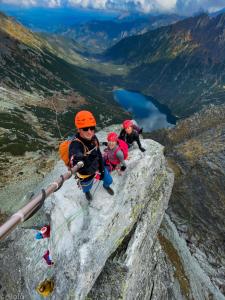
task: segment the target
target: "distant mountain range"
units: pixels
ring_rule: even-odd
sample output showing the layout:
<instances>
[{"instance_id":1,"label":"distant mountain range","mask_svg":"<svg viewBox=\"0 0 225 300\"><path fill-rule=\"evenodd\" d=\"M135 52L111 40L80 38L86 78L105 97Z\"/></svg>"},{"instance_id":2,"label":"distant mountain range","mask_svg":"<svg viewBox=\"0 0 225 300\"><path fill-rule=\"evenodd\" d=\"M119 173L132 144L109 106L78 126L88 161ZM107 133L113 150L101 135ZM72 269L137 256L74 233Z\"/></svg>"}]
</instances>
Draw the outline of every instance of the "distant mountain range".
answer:
<instances>
[{"instance_id":1,"label":"distant mountain range","mask_svg":"<svg viewBox=\"0 0 225 300\"><path fill-rule=\"evenodd\" d=\"M5 14L14 18L23 25L28 28L35 32L44 32L53 33L67 28L76 24L87 22L91 20L108 20L113 19L121 14L119 12L115 12L103 10L95 9L87 9L67 7L50 8L48 7L35 7L29 6L25 7L10 5L5 5L0 2L0 11L4 12Z\"/></svg>"},{"instance_id":2,"label":"distant mountain range","mask_svg":"<svg viewBox=\"0 0 225 300\"><path fill-rule=\"evenodd\" d=\"M117 44L106 51L105 56L108 60L129 66L130 70L128 75L125 79L127 87L141 91L154 97L171 108L173 113L179 116L184 117L189 115L201 109L202 106L211 103L217 104L225 102L225 13L212 18L205 14L183 20L171 25L159 28L141 35L132 36L122 40Z\"/></svg>"},{"instance_id":3,"label":"distant mountain range","mask_svg":"<svg viewBox=\"0 0 225 300\"><path fill-rule=\"evenodd\" d=\"M173 14L169 15L161 15L155 16L139 14L129 15L121 16L113 20L95 20L71 26L65 31L60 33L64 36L71 38L75 40L81 44L86 46L90 51L94 51L99 52L119 42L122 38L130 36L136 34L142 34L150 30L176 22L184 17Z\"/></svg>"}]
</instances>

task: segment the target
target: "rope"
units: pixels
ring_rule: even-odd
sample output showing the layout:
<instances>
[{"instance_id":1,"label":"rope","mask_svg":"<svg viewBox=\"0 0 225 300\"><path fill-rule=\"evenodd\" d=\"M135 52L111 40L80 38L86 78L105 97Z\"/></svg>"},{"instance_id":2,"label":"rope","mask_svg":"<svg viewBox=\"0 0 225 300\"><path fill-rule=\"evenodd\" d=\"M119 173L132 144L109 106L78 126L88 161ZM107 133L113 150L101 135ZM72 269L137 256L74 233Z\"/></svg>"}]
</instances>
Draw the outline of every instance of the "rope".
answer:
<instances>
[{"instance_id":1,"label":"rope","mask_svg":"<svg viewBox=\"0 0 225 300\"><path fill-rule=\"evenodd\" d=\"M57 126L60 138L60 139L64 139L63 138L59 125L58 120L58 113L56 107L54 103L53 96L52 98L52 104L55 111L55 115L56 125Z\"/></svg>"},{"instance_id":2,"label":"rope","mask_svg":"<svg viewBox=\"0 0 225 300\"><path fill-rule=\"evenodd\" d=\"M55 116L56 124L60 138L61 141L63 141L67 135L68 136L72 131L73 133L73 129L71 129L68 131L67 131L63 136L59 125L58 118L58 113L55 105L54 102L53 97L52 100L52 105L55 112Z\"/></svg>"},{"instance_id":3,"label":"rope","mask_svg":"<svg viewBox=\"0 0 225 300\"><path fill-rule=\"evenodd\" d=\"M93 191L93 195L94 197L95 193L99 186L100 182L100 180L96 180L94 184L98 182L96 181L99 181L95 188L94 193Z\"/></svg>"}]
</instances>

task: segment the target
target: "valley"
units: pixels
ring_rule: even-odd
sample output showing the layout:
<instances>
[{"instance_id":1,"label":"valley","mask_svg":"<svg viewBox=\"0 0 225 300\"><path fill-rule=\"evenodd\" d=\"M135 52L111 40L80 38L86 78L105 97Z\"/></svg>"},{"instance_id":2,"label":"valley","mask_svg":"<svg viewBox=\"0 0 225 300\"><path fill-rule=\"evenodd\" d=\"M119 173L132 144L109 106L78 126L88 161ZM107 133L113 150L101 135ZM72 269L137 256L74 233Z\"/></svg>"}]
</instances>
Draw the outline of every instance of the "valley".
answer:
<instances>
[{"instance_id":1,"label":"valley","mask_svg":"<svg viewBox=\"0 0 225 300\"><path fill-rule=\"evenodd\" d=\"M14 271L12 264L16 263L16 273L19 278L15 286L24 290L24 295L36 293L34 287L40 274L46 274L42 264L35 264L37 277L27 280L29 288L24 283L24 274L32 274L33 268L31 261L28 269L20 264L27 256L39 256L39 248L34 251L32 225L46 223L46 215L52 209L54 222L66 220L67 213L66 204L70 201L70 213L82 212L73 224L71 219L66 226L59 251L70 243L70 260L64 266L64 250L57 268L59 277L57 295L68 295L61 283L69 278L70 287L74 289L74 269L83 293L94 299L109 299L121 295L122 299L131 299L134 294L142 300L144 294L154 300L160 295L166 299L224 299L225 291L224 223L225 203L224 195L225 167L225 26L225 14L223 10L214 14L199 14L186 18L175 14L146 17L139 15L126 14L103 20L88 19L86 23L74 24L69 20L65 27L58 26L57 22L48 27L49 19L43 27L29 23L32 31L12 18L0 12L0 219L1 223L28 201L32 194L40 190L40 184L52 181L51 174L59 176L66 167L59 162L58 150L59 142L75 132L74 116L78 110L91 110L97 119L97 133L103 142L109 130L119 131L121 122L131 118L137 119L144 128L143 142L149 148L145 155L135 148L128 163L129 176L115 177L115 185L121 200L98 196L97 207L87 206L80 197L80 191L76 188L77 196L73 200L75 181L70 186L70 200L67 193L54 195L43 211L17 231L14 236L2 244L0 254L4 259L4 280L15 294L17 290L11 284L10 276ZM81 268L87 251L86 245L93 240L89 250L97 266L92 276ZM95 256L96 248L101 248L104 258L99 269L99 257ZM88 233L93 223L100 232L99 237ZM9 254L18 246L20 250L14 262ZM128 225L121 225L128 210L130 214ZM145 182L145 196L138 187ZM111 238L118 232L122 233L111 244ZM134 290L130 278L138 283ZM80 231L80 240L77 242L76 230ZM126 198L121 197L125 186ZM113 219L103 221L109 214ZM109 240L106 248L103 237ZM61 198L55 206L55 197ZM6 271L10 266L9 279ZM136 187L133 178L138 178ZM121 214L121 223L116 219ZM175 175L174 184L171 169ZM90 265L87 258L85 267ZM74 241L79 243L73 248ZM139 205L140 198L144 206ZM80 253L75 252L81 247ZM61 272L63 266L65 273Z\"/></svg>"}]
</instances>

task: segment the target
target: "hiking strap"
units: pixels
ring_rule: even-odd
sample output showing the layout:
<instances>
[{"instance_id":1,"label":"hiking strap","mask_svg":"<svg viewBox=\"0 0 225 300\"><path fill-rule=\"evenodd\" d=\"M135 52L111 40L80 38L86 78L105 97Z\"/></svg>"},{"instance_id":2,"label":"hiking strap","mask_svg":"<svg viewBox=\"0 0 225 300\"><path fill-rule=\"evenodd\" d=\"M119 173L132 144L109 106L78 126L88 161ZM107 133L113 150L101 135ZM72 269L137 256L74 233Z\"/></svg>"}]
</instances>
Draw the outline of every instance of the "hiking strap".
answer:
<instances>
[{"instance_id":1,"label":"hiking strap","mask_svg":"<svg viewBox=\"0 0 225 300\"><path fill-rule=\"evenodd\" d=\"M121 150L122 151L119 145L118 146L114 152L114 158L117 159L117 156L116 155L119 150Z\"/></svg>"},{"instance_id":2,"label":"hiking strap","mask_svg":"<svg viewBox=\"0 0 225 300\"><path fill-rule=\"evenodd\" d=\"M89 148L78 138L76 138L72 141L77 141L81 143L83 145L84 149L84 156L86 156L92 153L92 151L93 151L98 148L97 142L96 145L93 149L89 150Z\"/></svg>"}]
</instances>

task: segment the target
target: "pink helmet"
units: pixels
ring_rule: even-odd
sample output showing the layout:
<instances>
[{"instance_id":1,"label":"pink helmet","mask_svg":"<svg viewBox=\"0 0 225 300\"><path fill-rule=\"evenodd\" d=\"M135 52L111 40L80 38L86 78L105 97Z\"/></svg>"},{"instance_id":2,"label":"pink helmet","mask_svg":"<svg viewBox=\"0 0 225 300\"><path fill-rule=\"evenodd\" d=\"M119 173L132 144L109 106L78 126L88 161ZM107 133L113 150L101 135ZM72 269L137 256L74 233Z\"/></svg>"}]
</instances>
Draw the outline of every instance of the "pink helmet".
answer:
<instances>
[{"instance_id":1,"label":"pink helmet","mask_svg":"<svg viewBox=\"0 0 225 300\"><path fill-rule=\"evenodd\" d=\"M107 140L111 142L116 142L118 139L118 135L114 132L110 132L107 137Z\"/></svg>"},{"instance_id":2,"label":"pink helmet","mask_svg":"<svg viewBox=\"0 0 225 300\"><path fill-rule=\"evenodd\" d=\"M123 123L123 128L125 129L132 126L133 124L132 120L125 120Z\"/></svg>"}]
</instances>

